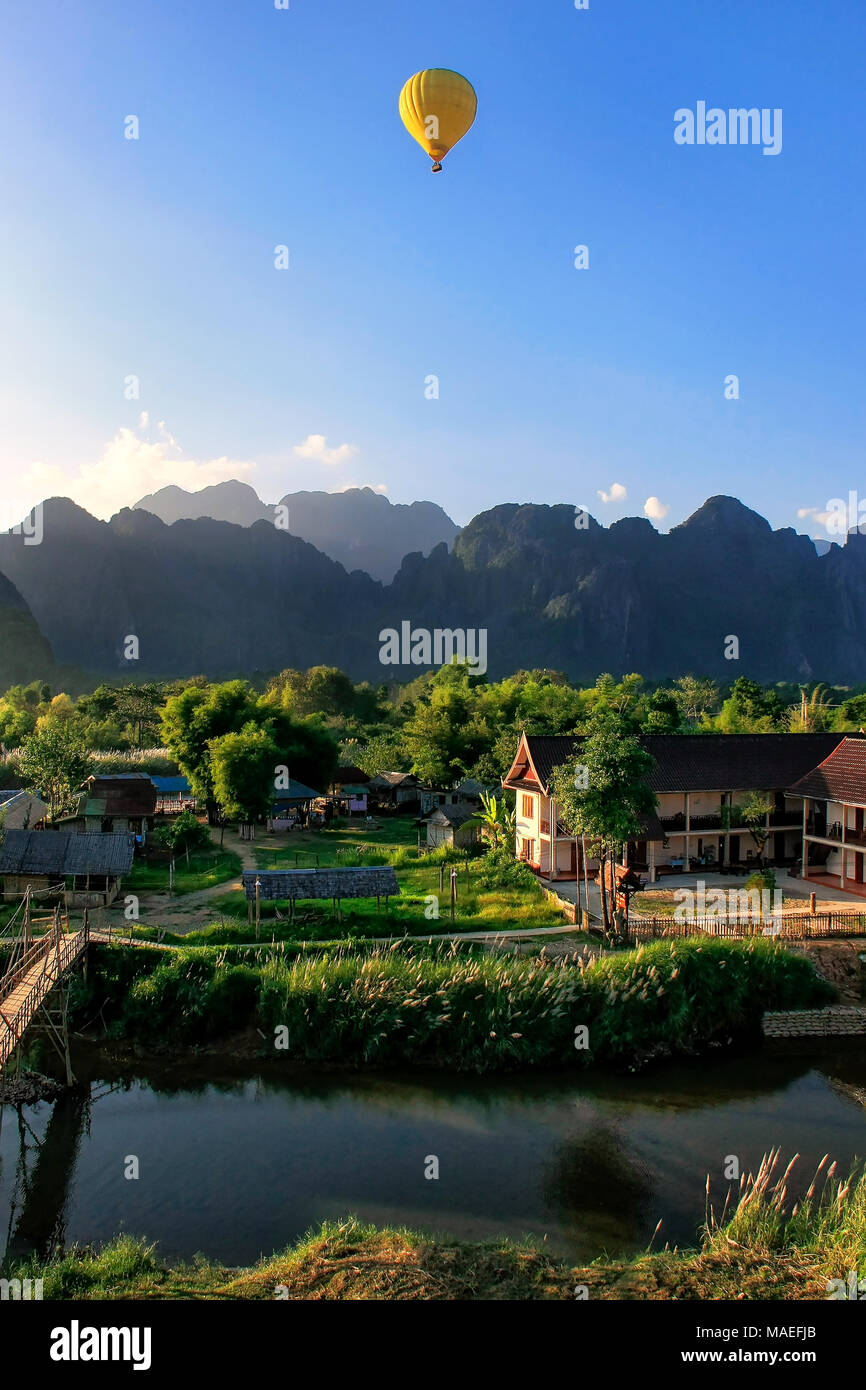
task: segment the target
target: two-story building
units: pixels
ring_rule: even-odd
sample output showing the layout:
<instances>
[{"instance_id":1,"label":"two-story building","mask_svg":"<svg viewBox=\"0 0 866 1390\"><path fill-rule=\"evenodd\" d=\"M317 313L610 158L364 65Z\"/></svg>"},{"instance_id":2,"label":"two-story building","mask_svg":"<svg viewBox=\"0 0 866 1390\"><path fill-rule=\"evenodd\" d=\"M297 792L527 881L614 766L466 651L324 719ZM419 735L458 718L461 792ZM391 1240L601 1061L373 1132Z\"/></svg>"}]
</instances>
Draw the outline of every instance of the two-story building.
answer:
<instances>
[{"instance_id":1,"label":"two-story building","mask_svg":"<svg viewBox=\"0 0 866 1390\"><path fill-rule=\"evenodd\" d=\"M640 742L655 761L647 780L656 797L656 811L644 819L642 836L627 846L627 861L656 881L660 874L747 865L758 856L758 845L748 829L738 822L738 809L757 791L771 806L764 816L765 861L792 867L802 855L803 811L794 784L830 755L846 737L840 734L646 734ZM551 791L552 770L562 764L579 760L580 738L574 736L538 737L524 734L503 786L516 794L516 853L545 879L572 879L583 872L580 842L562 826ZM591 858L586 866L591 873L597 866Z\"/></svg>"},{"instance_id":2,"label":"two-story building","mask_svg":"<svg viewBox=\"0 0 866 1390\"><path fill-rule=\"evenodd\" d=\"M836 887L866 897L866 738L846 736L820 764L791 786L790 794L802 799L803 876L819 885Z\"/></svg>"},{"instance_id":3,"label":"two-story building","mask_svg":"<svg viewBox=\"0 0 866 1390\"><path fill-rule=\"evenodd\" d=\"M132 833L142 845L153 825L156 812L157 789L149 775L137 773L91 776L85 781L74 811L58 820L57 826L68 831L86 833Z\"/></svg>"}]
</instances>

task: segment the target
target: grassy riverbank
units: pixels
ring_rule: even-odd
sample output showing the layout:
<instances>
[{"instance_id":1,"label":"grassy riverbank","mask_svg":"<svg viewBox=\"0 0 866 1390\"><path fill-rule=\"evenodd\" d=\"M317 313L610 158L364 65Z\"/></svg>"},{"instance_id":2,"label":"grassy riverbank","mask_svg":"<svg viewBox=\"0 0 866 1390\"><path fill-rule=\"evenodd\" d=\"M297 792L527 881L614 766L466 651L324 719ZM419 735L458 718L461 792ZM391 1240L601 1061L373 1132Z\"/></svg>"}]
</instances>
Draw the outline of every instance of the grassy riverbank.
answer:
<instances>
[{"instance_id":1,"label":"grassy riverbank","mask_svg":"<svg viewBox=\"0 0 866 1390\"><path fill-rule=\"evenodd\" d=\"M247 1269L231 1270L201 1259L190 1265L169 1267L146 1242L123 1235L101 1251L74 1250L46 1265L21 1266L17 1274L43 1277L46 1300L103 1299L482 1300L574 1300L577 1289L586 1289L585 1298L611 1300L725 1299L811 1300L828 1298L827 1280L843 1279L866 1263L866 1184L858 1173L841 1179L832 1165L823 1164L804 1200L793 1204L788 1195L789 1173L777 1153L767 1157L756 1175L745 1177L721 1215L710 1208L699 1246L692 1250L663 1250L624 1260L602 1259L584 1267L553 1259L539 1245L497 1241L474 1245L403 1230L377 1229L352 1220L324 1225L298 1244Z\"/></svg>"},{"instance_id":2,"label":"grassy riverbank","mask_svg":"<svg viewBox=\"0 0 866 1390\"><path fill-rule=\"evenodd\" d=\"M307 1063L390 1066L412 1064L481 1071L506 1067L575 1065L595 1060L632 1067L651 1057L688 1053L757 1029L764 1010L813 1007L830 1001L834 991L816 975L810 962L763 938L742 942L697 938L686 941L660 941L636 950L584 961L573 956L551 960L402 944L390 949L361 950L351 946L315 953L269 948L259 952L241 948L176 950L166 954L121 945L97 949L86 981L73 983L73 1019L77 1029L99 1020L112 1037L160 1047L211 1041L254 1026L262 1032L262 1052Z\"/></svg>"}]
</instances>

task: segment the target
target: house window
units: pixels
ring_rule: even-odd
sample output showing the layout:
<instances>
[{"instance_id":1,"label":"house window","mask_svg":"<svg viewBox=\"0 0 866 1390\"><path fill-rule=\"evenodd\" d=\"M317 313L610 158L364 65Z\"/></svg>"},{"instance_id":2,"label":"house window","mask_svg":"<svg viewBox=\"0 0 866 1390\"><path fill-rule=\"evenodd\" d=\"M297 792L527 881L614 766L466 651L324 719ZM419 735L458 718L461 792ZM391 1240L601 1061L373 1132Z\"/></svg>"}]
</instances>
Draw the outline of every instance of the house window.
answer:
<instances>
[{"instance_id":1,"label":"house window","mask_svg":"<svg viewBox=\"0 0 866 1390\"><path fill-rule=\"evenodd\" d=\"M534 806L532 796L524 794L521 799L521 814L524 819L534 819Z\"/></svg>"}]
</instances>

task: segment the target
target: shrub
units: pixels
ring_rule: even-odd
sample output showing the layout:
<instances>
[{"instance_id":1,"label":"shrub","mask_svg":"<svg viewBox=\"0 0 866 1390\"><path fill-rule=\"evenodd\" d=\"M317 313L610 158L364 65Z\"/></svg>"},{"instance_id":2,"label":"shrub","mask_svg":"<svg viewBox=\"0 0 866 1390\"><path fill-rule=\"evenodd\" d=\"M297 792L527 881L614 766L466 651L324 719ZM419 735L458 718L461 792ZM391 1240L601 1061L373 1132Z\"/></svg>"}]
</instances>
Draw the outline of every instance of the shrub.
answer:
<instances>
[{"instance_id":1,"label":"shrub","mask_svg":"<svg viewBox=\"0 0 866 1390\"><path fill-rule=\"evenodd\" d=\"M536 879L527 864L515 858L509 849L502 847L487 851L475 874L475 884L481 889L520 888L537 887Z\"/></svg>"}]
</instances>

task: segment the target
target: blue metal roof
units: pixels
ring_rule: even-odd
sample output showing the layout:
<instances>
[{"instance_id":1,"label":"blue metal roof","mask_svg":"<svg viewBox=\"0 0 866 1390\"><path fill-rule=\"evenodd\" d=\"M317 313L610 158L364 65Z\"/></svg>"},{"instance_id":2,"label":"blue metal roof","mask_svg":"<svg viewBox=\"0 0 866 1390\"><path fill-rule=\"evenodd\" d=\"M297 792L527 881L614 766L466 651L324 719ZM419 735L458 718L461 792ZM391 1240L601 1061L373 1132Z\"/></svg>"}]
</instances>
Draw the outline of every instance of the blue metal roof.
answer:
<instances>
[{"instance_id":1,"label":"blue metal roof","mask_svg":"<svg viewBox=\"0 0 866 1390\"><path fill-rule=\"evenodd\" d=\"M174 793L191 793L191 787L187 778L183 776L162 776L152 775L151 779L160 794Z\"/></svg>"}]
</instances>

